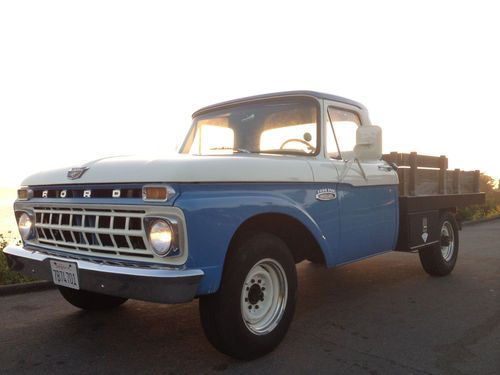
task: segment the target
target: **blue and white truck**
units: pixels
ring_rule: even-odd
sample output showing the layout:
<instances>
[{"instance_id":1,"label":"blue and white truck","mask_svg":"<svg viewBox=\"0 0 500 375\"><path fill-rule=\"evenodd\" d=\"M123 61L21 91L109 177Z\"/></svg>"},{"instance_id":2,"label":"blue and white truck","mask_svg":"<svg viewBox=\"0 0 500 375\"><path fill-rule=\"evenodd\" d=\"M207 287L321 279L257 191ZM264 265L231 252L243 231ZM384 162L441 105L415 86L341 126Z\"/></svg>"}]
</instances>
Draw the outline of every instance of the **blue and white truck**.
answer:
<instances>
[{"instance_id":1,"label":"blue and white truck","mask_svg":"<svg viewBox=\"0 0 500 375\"><path fill-rule=\"evenodd\" d=\"M447 171L447 158L395 153L382 155L382 129L371 124L366 108L355 101L327 94L308 91L293 91L242 98L202 108L193 114L193 123L178 154L168 158L115 157L96 160L75 168L64 168L35 174L23 180L14 208L23 246L10 246L3 250L11 269L33 277L53 281L67 301L82 309L111 309L123 304L128 298L161 303L183 303L198 298L202 325L210 342L221 352L240 359L253 359L272 351L285 336L293 317L297 290L296 264L305 260L335 267L393 250L418 253L424 270L434 276L444 276L452 271L457 260L459 239L458 207L484 202L484 194L479 192L479 172Z\"/></svg>"}]
</instances>

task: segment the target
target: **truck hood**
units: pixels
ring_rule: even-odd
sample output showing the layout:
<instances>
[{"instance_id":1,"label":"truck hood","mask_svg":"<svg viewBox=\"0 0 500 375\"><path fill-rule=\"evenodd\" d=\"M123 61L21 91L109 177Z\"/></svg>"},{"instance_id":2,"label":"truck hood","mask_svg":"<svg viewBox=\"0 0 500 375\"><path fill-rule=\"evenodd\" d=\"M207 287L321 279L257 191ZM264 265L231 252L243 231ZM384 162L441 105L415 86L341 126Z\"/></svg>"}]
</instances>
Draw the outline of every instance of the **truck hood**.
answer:
<instances>
[{"instance_id":1,"label":"truck hood","mask_svg":"<svg viewBox=\"0 0 500 375\"><path fill-rule=\"evenodd\" d=\"M128 156L122 156L99 159L77 167L89 167L80 178L72 180L67 177L67 173L70 167L41 172L30 176L23 181L22 185L90 184L97 183L169 182L309 182L313 181L312 171L306 159L281 155L270 155L206 156L184 155L179 154L168 158L140 158Z\"/></svg>"}]
</instances>

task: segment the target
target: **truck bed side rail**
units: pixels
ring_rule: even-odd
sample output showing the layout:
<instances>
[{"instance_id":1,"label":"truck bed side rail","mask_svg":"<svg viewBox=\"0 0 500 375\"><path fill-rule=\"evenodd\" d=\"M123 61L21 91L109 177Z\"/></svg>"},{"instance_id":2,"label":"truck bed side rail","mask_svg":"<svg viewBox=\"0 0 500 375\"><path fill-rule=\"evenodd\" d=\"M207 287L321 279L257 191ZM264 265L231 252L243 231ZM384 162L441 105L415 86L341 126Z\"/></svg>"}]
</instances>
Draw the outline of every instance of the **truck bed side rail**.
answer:
<instances>
[{"instance_id":1,"label":"truck bed side rail","mask_svg":"<svg viewBox=\"0 0 500 375\"><path fill-rule=\"evenodd\" d=\"M390 152L392 153L383 155L384 161L395 163L398 167L399 186L400 196L418 196L439 195L480 193L480 171L461 171L460 169L448 170L448 160L446 156L442 155L438 157L425 155L419 155L415 152L409 153Z\"/></svg>"}]
</instances>

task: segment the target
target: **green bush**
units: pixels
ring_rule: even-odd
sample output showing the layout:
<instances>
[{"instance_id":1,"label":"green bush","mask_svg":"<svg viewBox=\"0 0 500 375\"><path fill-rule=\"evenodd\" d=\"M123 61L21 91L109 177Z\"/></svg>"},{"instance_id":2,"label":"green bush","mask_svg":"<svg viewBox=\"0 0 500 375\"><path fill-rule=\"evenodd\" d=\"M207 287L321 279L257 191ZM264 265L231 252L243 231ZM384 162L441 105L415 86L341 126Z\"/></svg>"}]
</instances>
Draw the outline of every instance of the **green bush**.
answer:
<instances>
[{"instance_id":1,"label":"green bush","mask_svg":"<svg viewBox=\"0 0 500 375\"><path fill-rule=\"evenodd\" d=\"M34 279L26 277L16 272L10 271L7 265L6 257L2 254L4 249L10 242L4 234L0 234L0 285L14 284L19 283L33 281Z\"/></svg>"},{"instance_id":2,"label":"green bush","mask_svg":"<svg viewBox=\"0 0 500 375\"><path fill-rule=\"evenodd\" d=\"M484 205L477 205L459 209L460 218L464 221L476 220L484 218L499 216L500 214L500 190L495 189L495 180L491 177L487 175L481 174L480 183L480 191L486 193L486 201Z\"/></svg>"}]
</instances>

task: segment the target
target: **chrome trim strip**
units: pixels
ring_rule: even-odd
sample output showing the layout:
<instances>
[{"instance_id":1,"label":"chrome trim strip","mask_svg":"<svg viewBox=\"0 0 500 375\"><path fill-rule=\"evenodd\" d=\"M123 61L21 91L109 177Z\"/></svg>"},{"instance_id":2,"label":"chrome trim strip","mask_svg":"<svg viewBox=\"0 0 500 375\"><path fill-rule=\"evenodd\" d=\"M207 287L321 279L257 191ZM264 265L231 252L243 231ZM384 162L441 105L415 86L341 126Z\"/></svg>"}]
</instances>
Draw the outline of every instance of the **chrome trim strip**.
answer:
<instances>
[{"instance_id":1,"label":"chrome trim strip","mask_svg":"<svg viewBox=\"0 0 500 375\"><path fill-rule=\"evenodd\" d=\"M417 246L410 247L410 250L416 250L423 247L428 247L428 246L436 244L440 242L439 240L435 240L437 241L428 242L430 243L426 243L419 245L415 245Z\"/></svg>"},{"instance_id":2,"label":"chrome trim strip","mask_svg":"<svg viewBox=\"0 0 500 375\"><path fill-rule=\"evenodd\" d=\"M86 261L91 263L111 265L135 268L164 269L182 269L183 266L178 266L151 262L146 259L150 258L144 258L144 260L134 260L134 261L123 259L96 256L94 255L88 255L72 253L66 251L56 250L49 246L39 245L34 246L32 245L25 245L24 249L28 251L32 251L47 255L50 257L60 257L69 260L67 261L78 260Z\"/></svg>"}]
</instances>

